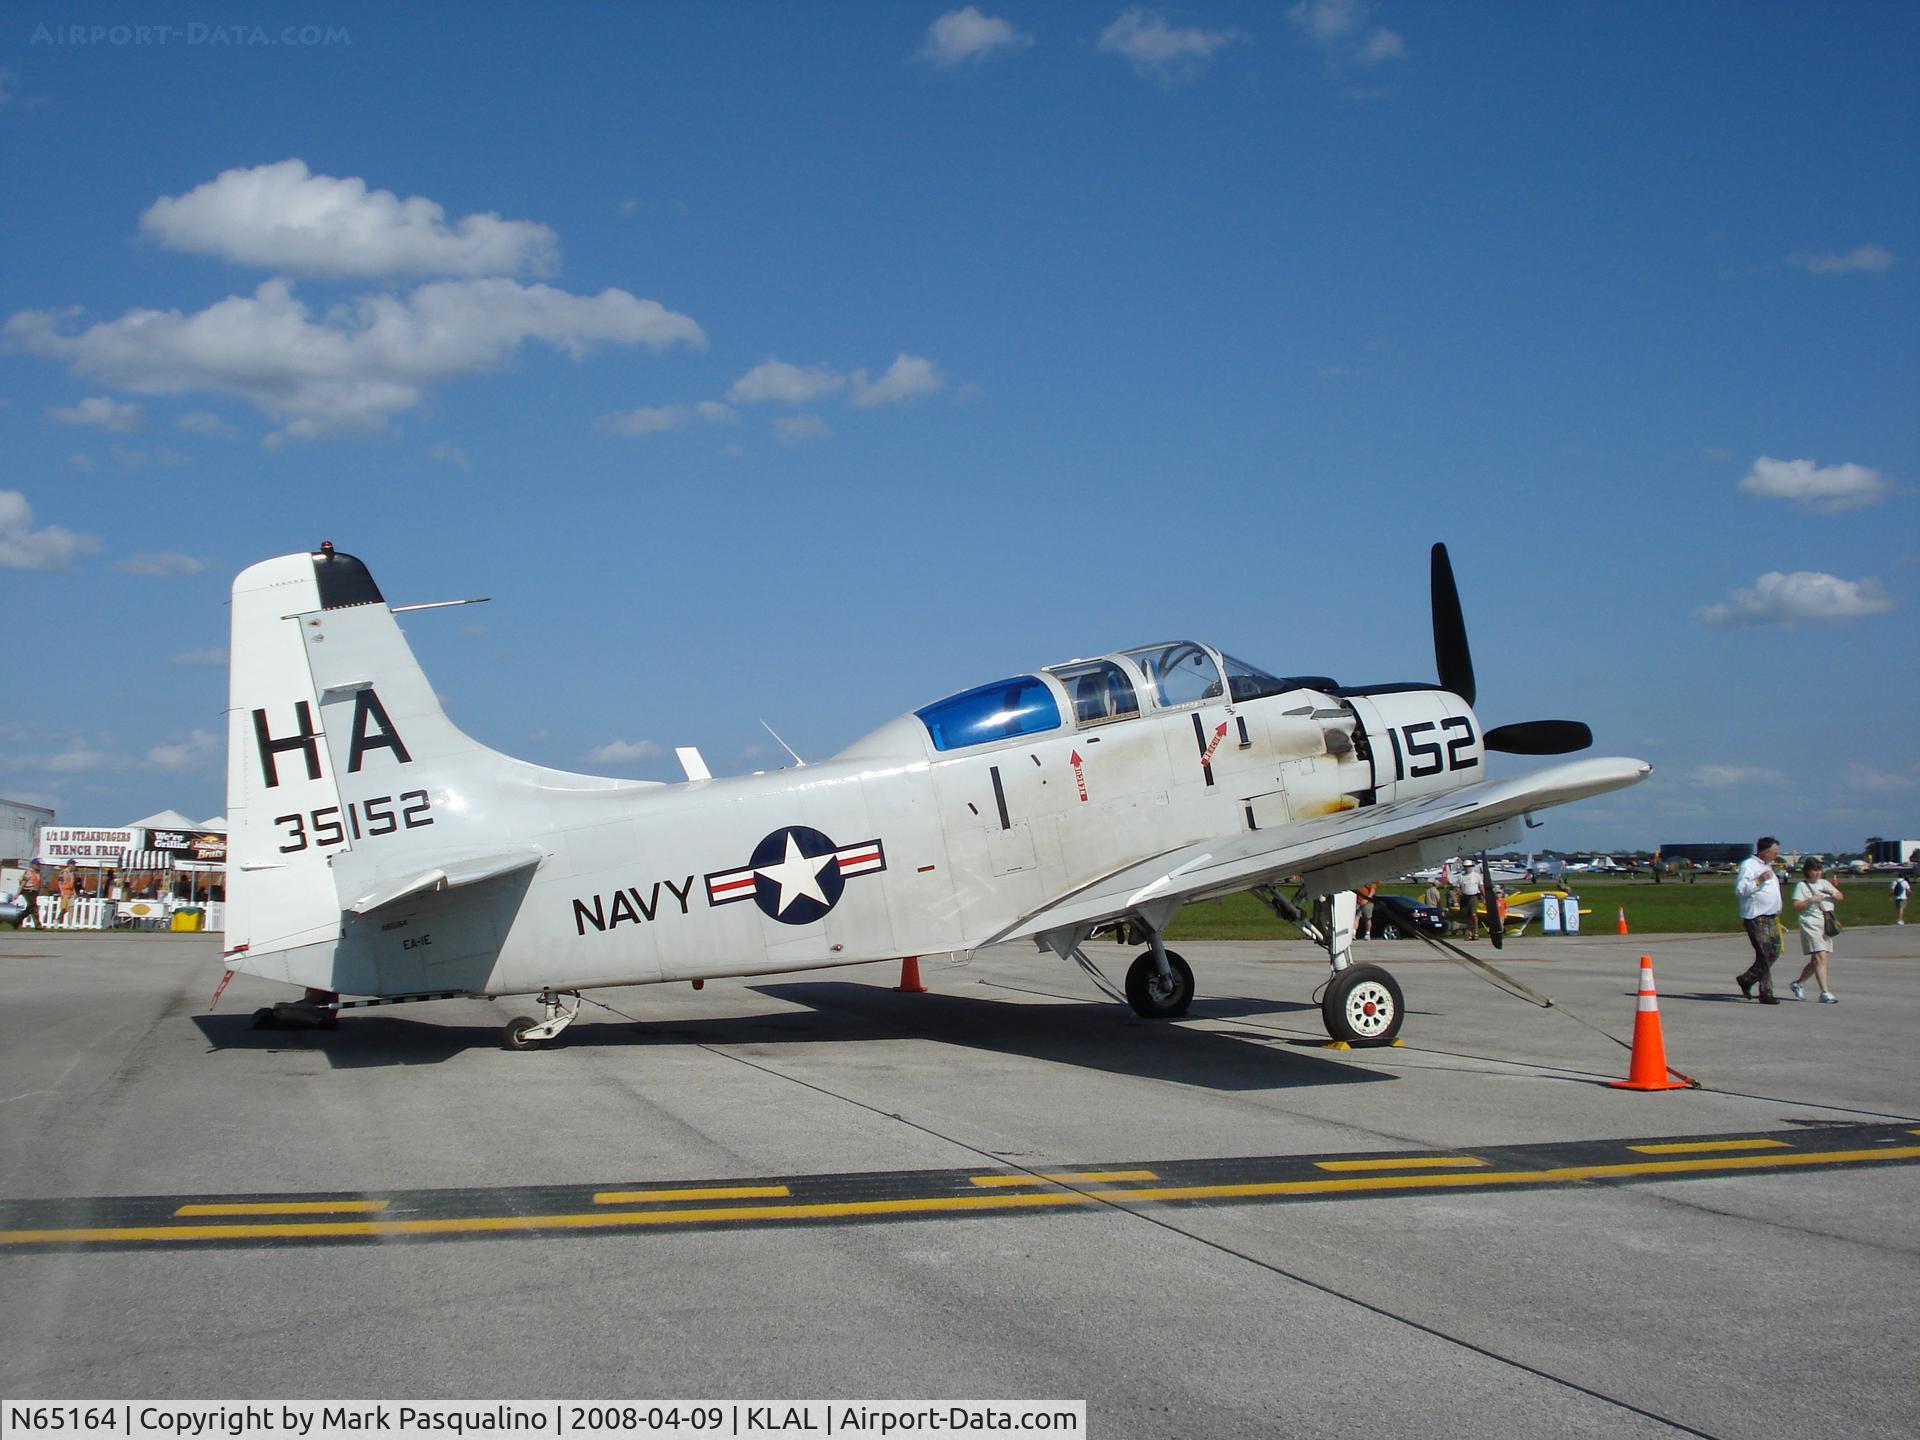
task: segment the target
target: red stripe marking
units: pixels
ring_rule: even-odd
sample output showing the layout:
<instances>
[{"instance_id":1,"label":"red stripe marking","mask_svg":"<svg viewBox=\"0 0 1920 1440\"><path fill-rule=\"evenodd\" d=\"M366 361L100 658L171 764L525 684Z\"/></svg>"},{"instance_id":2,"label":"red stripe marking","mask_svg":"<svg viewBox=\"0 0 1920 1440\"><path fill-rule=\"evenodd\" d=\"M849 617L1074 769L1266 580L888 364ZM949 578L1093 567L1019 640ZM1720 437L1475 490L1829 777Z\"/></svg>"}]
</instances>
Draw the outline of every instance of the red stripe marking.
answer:
<instances>
[{"instance_id":1,"label":"red stripe marking","mask_svg":"<svg viewBox=\"0 0 1920 1440\"><path fill-rule=\"evenodd\" d=\"M876 850L866 854L857 856L839 856L838 861L842 869L855 865L874 862L880 860L880 852Z\"/></svg>"},{"instance_id":2,"label":"red stripe marking","mask_svg":"<svg viewBox=\"0 0 1920 1440\"><path fill-rule=\"evenodd\" d=\"M725 891L751 886L755 883L755 876L750 875L742 879L724 882L710 882L710 890L716 894Z\"/></svg>"}]
</instances>

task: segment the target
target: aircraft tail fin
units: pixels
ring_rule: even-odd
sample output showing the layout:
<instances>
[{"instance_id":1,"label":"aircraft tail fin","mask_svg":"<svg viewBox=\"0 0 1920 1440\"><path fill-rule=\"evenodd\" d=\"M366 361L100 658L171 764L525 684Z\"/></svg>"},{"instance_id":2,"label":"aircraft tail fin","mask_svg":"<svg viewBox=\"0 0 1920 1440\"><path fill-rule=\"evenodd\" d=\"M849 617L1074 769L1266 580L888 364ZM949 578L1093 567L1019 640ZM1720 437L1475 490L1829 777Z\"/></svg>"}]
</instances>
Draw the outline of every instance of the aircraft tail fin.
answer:
<instances>
[{"instance_id":1,"label":"aircraft tail fin","mask_svg":"<svg viewBox=\"0 0 1920 1440\"><path fill-rule=\"evenodd\" d=\"M363 991L370 982L358 962L335 964L343 933L353 917L421 895L506 877L540 862L544 807L516 798L560 789L622 790L644 783L553 772L494 752L451 723L364 563L325 544L319 550L260 562L239 574L232 589L228 772L229 872L227 934L236 967L315 988Z\"/></svg>"}]
</instances>

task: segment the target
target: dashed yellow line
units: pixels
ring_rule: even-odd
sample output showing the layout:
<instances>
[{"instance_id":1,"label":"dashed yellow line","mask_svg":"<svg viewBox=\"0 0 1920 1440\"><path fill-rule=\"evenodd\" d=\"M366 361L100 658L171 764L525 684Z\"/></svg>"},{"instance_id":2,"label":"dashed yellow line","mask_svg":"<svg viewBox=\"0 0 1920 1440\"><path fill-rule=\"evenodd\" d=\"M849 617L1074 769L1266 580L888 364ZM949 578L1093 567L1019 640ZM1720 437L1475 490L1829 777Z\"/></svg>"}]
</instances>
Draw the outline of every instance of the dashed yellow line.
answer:
<instances>
[{"instance_id":1,"label":"dashed yellow line","mask_svg":"<svg viewBox=\"0 0 1920 1440\"><path fill-rule=\"evenodd\" d=\"M288 1201L203 1203L182 1205L173 1212L176 1217L259 1216L348 1213L377 1213L387 1209L391 1201L379 1200Z\"/></svg>"},{"instance_id":2,"label":"dashed yellow line","mask_svg":"<svg viewBox=\"0 0 1920 1440\"><path fill-rule=\"evenodd\" d=\"M1722 1151L1791 1148L1787 1142L1770 1138L1750 1138L1700 1142L1682 1142L1639 1144L1627 1146L1628 1150L1649 1154L1678 1154Z\"/></svg>"},{"instance_id":3,"label":"dashed yellow line","mask_svg":"<svg viewBox=\"0 0 1920 1440\"><path fill-rule=\"evenodd\" d=\"M551 1214L435 1218L41 1229L0 1231L0 1246L124 1242L367 1238L657 1227L728 1222L761 1222L1068 1208L1103 1202L1130 1203L1342 1194L1456 1187L1558 1184L1613 1178L1920 1159L1920 1145L1839 1151L1728 1155L1558 1167L1539 1170L1372 1174L1285 1181L1088 1191L1063 1189L1021 1193L971 1194L901 1199Z\"/></svg>"},{"instance_id":4,"label":"dashed yellow line","mask_svg":"<svg viewBox=\"0 0 1920 1440\"><path fill-rule=\"evenodd\" d=\"M682 1202L729 1199L785 1198L792 1193L787 1185L764 1186L717 1187L647 1190L615 1190L596 1192L593 1196L594 1204L615 1205L654 1202Z\"/></svg>"},{"instance_id":5,"label":"dashed yellow line","mask_svg":"<svg viewBox=\"0 0 1920 1440\"><path fill-rule=\"evenodd\" d=\"M1488 1162L1481 1158L1465 1156L1415 1156L1381 1159L1331 1160L1314 1162L1318 1168L1333 1172L1484 1167Z\"/></svg>"},{"instance_id":6,"label":"dashed yellow line","mask_svg":"<svg viewBox=\"0 0 1920 1440\"><path fill-rule=\"evenodd\" d=\"M1036 1174L969 1176L971 1184L982 1188L1011 1187L1045 1183L1054 1184L1070 1184L1078 1182L1110 1183L1159 1179L1158 1173L1150 1170L1139 1169L1087 1172L1059 1172Z\"/></svg>"}]
</instances>

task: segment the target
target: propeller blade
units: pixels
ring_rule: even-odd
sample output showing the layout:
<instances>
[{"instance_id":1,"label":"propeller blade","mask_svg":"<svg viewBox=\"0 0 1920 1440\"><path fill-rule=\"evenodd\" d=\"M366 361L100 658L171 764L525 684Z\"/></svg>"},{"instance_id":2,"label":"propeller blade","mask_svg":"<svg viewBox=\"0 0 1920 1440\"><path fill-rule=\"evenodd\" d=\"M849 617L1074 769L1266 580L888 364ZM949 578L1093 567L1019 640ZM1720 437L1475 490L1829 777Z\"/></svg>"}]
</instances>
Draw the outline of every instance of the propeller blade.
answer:
<instances>
[{"instance_id":1,"label":"propeller blade","mask_svg":"<svg viewBox=\"0 0 1920 1440\"><path fill-rule=\"evenodd\" d=\"M1489 937L1494 948L1499 951L1504 945L1504 923L1500 913L1487 855L1483 851L1480 858L1482 872L1483 894L1487 917Z\"/></svg>"},{"instance_id":2,"label":"propeller blade","mask_svg":"<svg viewBox=\"0 0 1920 1440\"><path fill-rule=\"evenodd\" d=\"M1431 553L1431 603L1435 653L1439 680L1443 688L1459 695L1470 707L1475 703L1476 693L1474 671L1456 584L1445 544L1435 543Z\"/></svg>"},{"instance_id":3,"label":"propeller blade","mask_svg":"<svg viewBox=\"0 0 1920 1440\"><path fill-rule=\"evenodd\" d=\"M1581 722L1561 720L1540 720L1502 725L1484 733L1483 742L1487 750L1526 755L1552 755L1569 753L1590 747L1594 741L1590 727Z\"/></svg>"}]
</instances>

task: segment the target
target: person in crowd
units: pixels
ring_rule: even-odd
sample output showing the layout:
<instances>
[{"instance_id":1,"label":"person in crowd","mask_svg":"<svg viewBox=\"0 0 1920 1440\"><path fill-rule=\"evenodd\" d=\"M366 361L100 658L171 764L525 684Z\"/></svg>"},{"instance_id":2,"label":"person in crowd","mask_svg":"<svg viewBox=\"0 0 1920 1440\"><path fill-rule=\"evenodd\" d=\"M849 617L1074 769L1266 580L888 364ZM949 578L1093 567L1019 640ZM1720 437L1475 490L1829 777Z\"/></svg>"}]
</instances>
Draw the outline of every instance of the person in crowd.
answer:
<instances>
[{"instance_id":1,"label":"person in crowd","mask_svg":"<svg viewBox=\"0 0 1920 1440\"><path fill-rule=\"evenodd\" d=\"M63 926L71 923L72 912L78 897L79 882L77 868L70 862L61 868L57 882L59 920Z\"/></svg>"},{"instance_id":2,"label":"person in crowd","mask_svg":"<svg viewBox=\"0 0 1920 1440\"><path fill-rule=\"evenodd\" d=\"M1372 939L1372 930L1375 898L1378 888L1377 884L1364 884L1355 890L1356 904L1355 937L1360 940Z\"/></svg>"},{"instance_id":3,"label":"person in crowd","mask_svg":"<svg viewBox=\"0 0 1920 1440\"><path fill-rule=\"evenodd\" d=\"M29 923L36 929L42 929L38 906L40 895L44 887L44 876L38 861L33 859L21 877L19 895L25 907L25 912L21 921L22 929Z\"/></svg>"},{"instance_id":4,"label":"person in crowd","mask_svg":"<svg viewBox=\"0 0 1920 1440\"><path fill-rule=\"evenodd\" d=\"M1778 956L1781 890L1773 865L1780 851L1776 837L1762 835L1756 843L1755 853L1742 862L1736 875L1735 886L1740 916L1755 954L1754 962L1735 979L1743 995L1751 997L1757 985L1759 1004L1779 1004L1772 985L1772 966Z\"/></svg>"},{"instance_id":5,"label":"person in crowd","mask_svg":"<svg viewBox=\"0 0 1920 1440\"><path fill-rule=\"evenodd\" d=\"M1478 869L1470 864L1464 864L1459 878L1460 908L1469 939L1478 940L1480 932L1479 903L1483 892L1483 878Z\"/></svg>"},{"instance_id":6,"label":"person in crowd","mask_svg":"<svg viewBox=\"0 0 1920 1440\"><path fill-rule=\"evenodd\" d=\"M1894 910L1894 925L1905 925L1904 914L1911 890L1911 883L1907 876L1899 875L1892 881L1890 889Z\"/></svg>"},{"instance_id":7,"label":"person in crowd","mask_svg":"<svg viewBox=\"0 0 1920 1440\"><path fill-rule=\"evenodd\" d=\"M1824 866L1818 858L1809 857L1802 865L1802 878L1795 884L1791 896L1791 905L1798 913L1803 953L1808 957L1802 971L1789 987L1796 1000L1804 1000L1804 982L1810 978L1817 978L1820 1003L1837 1003L1829 982L1829 969L1837 926L1833 918L1835 905L1844 898L1842 892L1824 877Z\"/></svg>"}]
</instances>

